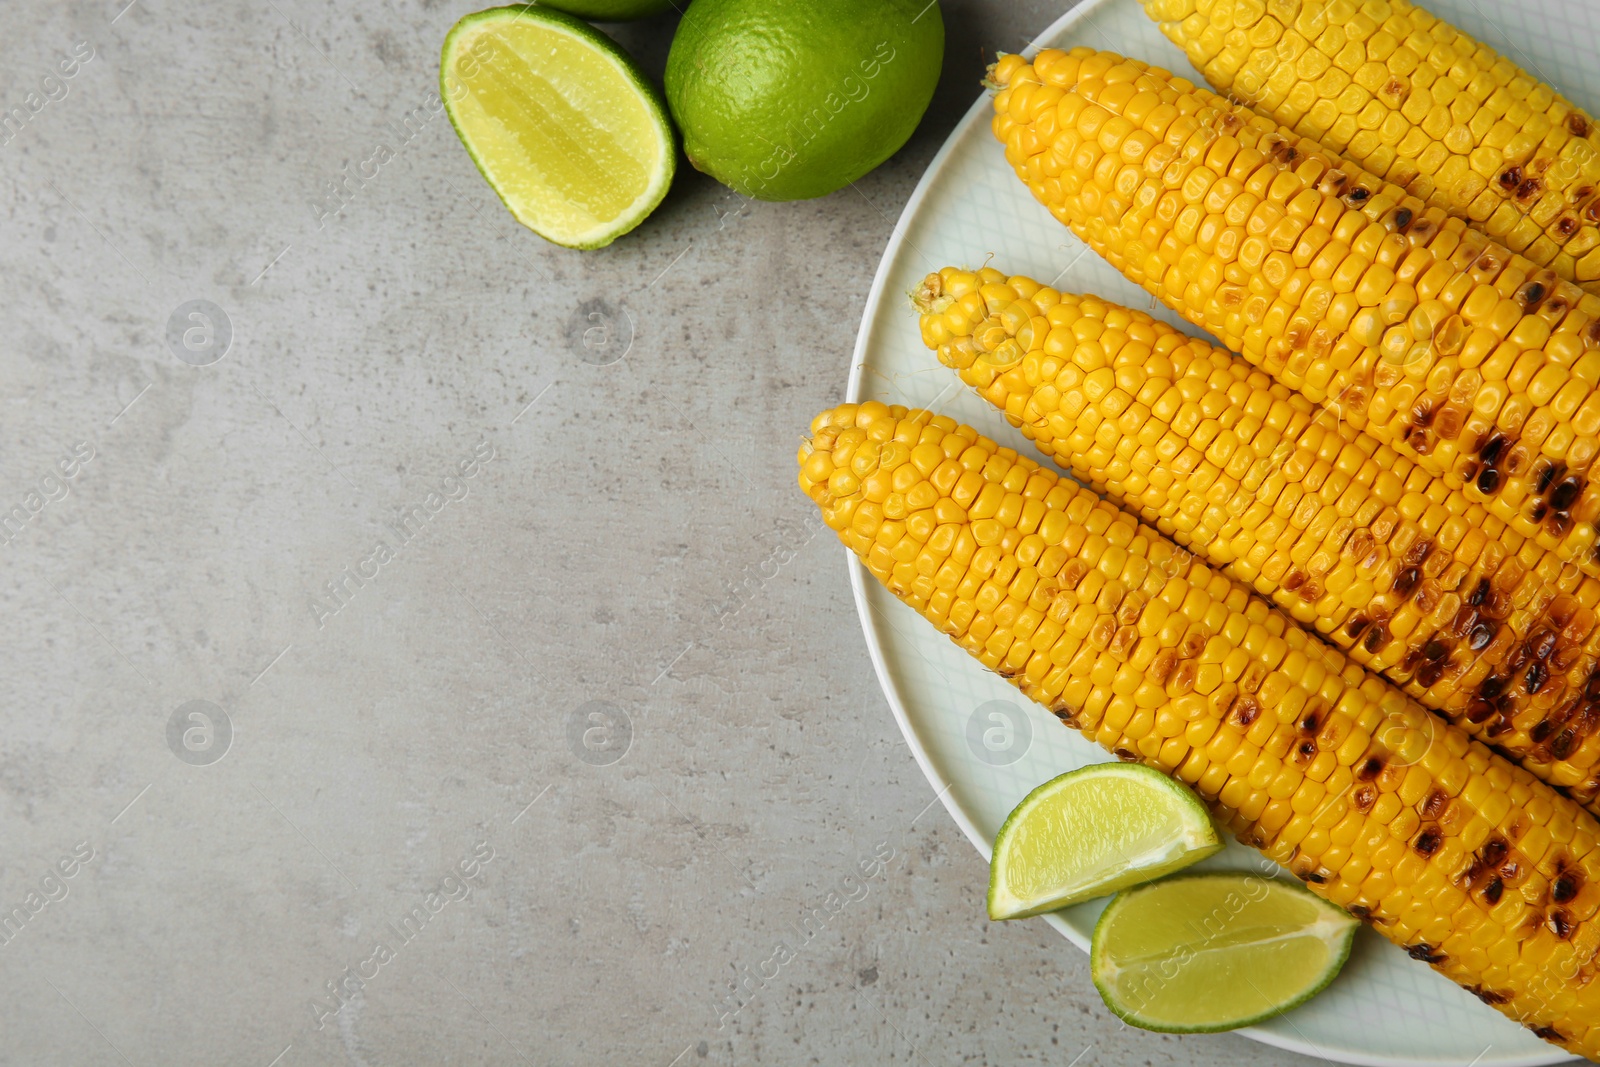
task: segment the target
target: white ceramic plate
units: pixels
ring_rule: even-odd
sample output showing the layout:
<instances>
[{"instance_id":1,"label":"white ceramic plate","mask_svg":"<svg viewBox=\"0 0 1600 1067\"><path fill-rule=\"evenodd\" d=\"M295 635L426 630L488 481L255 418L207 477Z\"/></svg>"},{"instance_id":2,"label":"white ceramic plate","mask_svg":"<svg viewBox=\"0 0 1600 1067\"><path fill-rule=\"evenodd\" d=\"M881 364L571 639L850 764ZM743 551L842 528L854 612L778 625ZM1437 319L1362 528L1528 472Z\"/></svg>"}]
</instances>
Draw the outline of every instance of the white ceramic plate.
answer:
<instances>
[{"instance_id":1,"label":"white ceramic plate","mask_svg":"<svg viewBox=\"0 0 1600 1067\"><path fill-rule=\"evenodd\" d=\"M847 396L939 410L1026 454L1039 454L992 409L969 391L922 346L907 296L925 273L948 264L976 267L992 256L992 265L1073 291L1093 292L1184 326L1059 225L1013 175L989 129L990 103L985 94L954 130L920 182L890 239L866 306ZM1005 816L1034 786L1065 771L1108 756L967 656L852 562L852 582L869 649L887 699L919 763L954 819L984 856ZM1240 1032L1269 1045L1352 1064L1480 1067L1558 1063L1569 1058L1365 929L1347 966L1334 985L1307 1005L1264 1025ZM1593 63L1600 7L1557 0L1429 0L1431 9L1543 77L1594 114L1600 98L1600 64ZM1088 45L1142 58L1200 83L1201 79L1134 0L1086 0L1039 36L1036 47ZM1102 904L1095 901L1043 919L1084 949ZM1259 861L1258 854L1235 844L1207 865L1239 868Z\"/></svg>"}]
</instances>

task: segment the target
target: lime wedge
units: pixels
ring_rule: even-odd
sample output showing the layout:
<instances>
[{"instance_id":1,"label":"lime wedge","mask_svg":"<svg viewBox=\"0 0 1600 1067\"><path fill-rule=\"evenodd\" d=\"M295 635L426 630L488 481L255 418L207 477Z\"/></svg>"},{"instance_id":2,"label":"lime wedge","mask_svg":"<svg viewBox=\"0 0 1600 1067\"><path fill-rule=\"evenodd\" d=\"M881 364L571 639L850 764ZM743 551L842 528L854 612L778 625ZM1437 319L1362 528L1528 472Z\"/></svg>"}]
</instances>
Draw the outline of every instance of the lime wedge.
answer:
<instances>
[{"instance_id":1,"label":"lime wedge","mask_svg":"<svg viewBox=\"0 0 1600 1067\"><path fill-rule=\"evenodd\" d=\"M1156 770L1139 764L1101 763L1068 772L1036 788L1013 810L996 837L987 907L992 920L1022 918L1057 909L1163 876L1219 851L1224 846L1203 804L1188 788Z\"/></svg>"},{"instance_id":2,"label":"lime wedge","mask_svg":"<svg viewBox=\"0 0 1600 1067\"><path fill-rule=\"evenodd\" d=\"M1104 911L1095 928L1090 954L1093 979L1107 1006L1127 1023L1146 1029L1179 1033L1223 1031L1249 1025L1296 1007L1328 985L1347 959L1358 920L1299 886L1250 873L1220 872L1185 875L1123 892Z\"/></svg>"},{"instance_id":3,"label":"lime wedge","mask_svg":"<svg viewBox=\"0 0 1600 1067\"><path fill-rule=\"evenodd\" d=\"M519 222L554 243L576 248L602 247L639 224L664 197L674 174L676 150L664 103L659 93L628 56L606 36L570 15L531 5L490 9L463 17L446 36L441 61L441 90L451 121L476 166Z\"/></svg>"}]
</instances>

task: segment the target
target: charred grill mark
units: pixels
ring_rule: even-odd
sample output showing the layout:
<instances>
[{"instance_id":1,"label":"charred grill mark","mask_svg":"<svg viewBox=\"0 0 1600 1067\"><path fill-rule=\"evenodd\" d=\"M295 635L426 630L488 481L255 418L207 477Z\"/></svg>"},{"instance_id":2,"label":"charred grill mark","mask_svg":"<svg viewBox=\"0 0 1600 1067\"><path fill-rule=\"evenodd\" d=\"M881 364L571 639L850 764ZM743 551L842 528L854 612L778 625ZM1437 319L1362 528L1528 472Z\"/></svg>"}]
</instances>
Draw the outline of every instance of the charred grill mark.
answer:
<instances>
[{"instance_id":1,"label":"charred grill mark","mask_svg":"<svg viewBox=\"0 0 1600 1067\"><path fill-rule=\"evenodd\" d=\"M1119 747L1114 750L1114 755L1120 760L1127 762L1136 762L1139 758L1137 754L1125 748Z\"/></svg>"},{"instance_id":2,"label":"charred grill mark","mask_svg":"<svg viewBox=\"0 0 1600 1067\"><path fill-rule=\"evenodd\" d=\"M1491 584L1488 578L1482 578L1468 597L1467 604L1474 608L1481 607L1488 598L1491 591Z\"/></svg>"},{"instance_id":3,"label":"charred grill mark","mask_svg":"<svg viewBox=\"0 0 1600 1067\"><path fill-rule=\"evenodd\" d=\"M1479 473L1476 483L1478 490L1485 495L1492 495L1498 490L1500 482L1499 472L1494 467L1486 467Z\"/></svg>"},{"instance_id":4,"label":"charred grill mark","mask_svg":"<svg viewBox=\"0 0 1600 1067\"><path fill-rule=\"evenodd\" d=\"M1365 905L1359 904L1352 904L1348 906L1347 911L1355 917L1364 921L1370 919L1371 915L1371 909Z\"/></svg>"},{"instance_id":5,"label":"charred grill mark","mask_svg":"<svg viewBox=\"0 0 1600 1067\"><path fill-rule=\"evenodd\" d=\"M1509 442L1503 435L1494 434L1487 442L1479 452L1479 459L1484 463L1492 465L1497 462Z\"/></svg>"},{"instance_id":6,"label":"charred grill mark","mask_svg":"<svg viewBox=\"0 0 1600 1067\"><path fill-rule=\"evenodd\" d=\"M1434 789L1427 797L1419 810L1419 814L1425 819L1436 820L1442 815L1450 801L1449 795L1438 789Z\"/></svg>"},{"instance_id":7,"label":"charred grill mark","mask_svg":"<svg viewBox=\"0 0 1600 1067\"><path fill-rule=\"evenodd\" d=\"M1523 181L1523 171L1518 165L1511 165L1498 175L1497 180L1502 189L1509 193L1514 191Z\"/></svg>"},{"instance_id":8,"label":"charred grill mark","mask_svg":"<svg viewBox=\"0 0 1600 1067\"><path fill-rule=\"evenodd\" d=\"M1443 662L1431 660L1423 663L1418 669L1415 676L1419 684L1426 688L1430 688L1435 685L1443 674L1447 664Z\"/></svg>"},{"instance_id":9,"label":"charred grill mark","mask_svg":"<svg viewBox=\"0 0 1600 1067\"><path fill-rule=\"evenodd\" d=\"M1363 642L1363 646L1368 653L1376 654L1388 643L1390 636L1387 626L1381 623L1374 626L1368 633Z\"/></svg>"},{"instance_id":10,"label":"charred grill mark","mask_svg":"<svg viewBox=\"0 0 1600 1067\"><path fill-rule=\"evenodd\" d=\"M1496 876L1486 885L1483 891L1483 898L1492 906L1498 904L1503 894L1504 884L1501 877Z\"/></svg>"},{"instance_id":11,"label":"charred grill mark","mask_svg":"<svg viewBox=\"0 0 1600 1067\"><path fill-rule=\"evenodd\" d=\"M1535 695L1542 689L1549 676L1549 668L1542 662L1537 662L1528 669L1524 679L1526 688L1529 695Z\"/></svg>"},{"instance_id":12,"label":"charred grill mark","mask_svg":"<svg viewBox=\"0 0 1600 1067\"><path fill-rule=\"evenodd\" d=\"M1345 629L1346 636L1352 640L1358 639L1370 624L1370 620L1358 613L1346 622Z\"/></svg>"},{"instance_id":13,"label":"charred grill mark","mask_svg":"<svg viewBox=\"0 0 1600 1067\"><path fill-rule=\"evenodd\" d=\"M1530 1027L1531 1032L1536 1036L1546 1041L1563 1042L1565 1039L1561 1032L1553 1026L1542 1025L1537 1027Z\"/></svg>"},{"instance_id":14,"label":"charred grill mark","mask_svg":"<svg viewBox=\"0 0 1600 1067\"><path fill-rule=\"evenodd\" d=\"M1546 925L1559 940L1567 940L1571 938L1576 925L1564 910L1557 909L1550 912L1546 921Z\"/></svg>"},{"instance_id":15,"label":"charred grill mark","mask_svg":"<svg viewBox=\"0 0 1600 1067\"><path fill-rule=\"evenodd\" d=\"M1483 700L1494 701L1504 693L1508 679L1491 675L1485 678L1479 686L1478 693Z\"/></svg>"},{"instance_id":16,"label":"charred grill mark","mask_svg":"<svg viewBox=\"0 0 1600 1067\"><path fill-rule=\"evenodd\" d=\"M1553 903L1560 904L1568 903L1576 896L1580 887L1579 876L1573 871L1562 871L1551 884L1550 896Z\"/></svg>"},{"instance_id":17,"label":"charred grill mark","mask_svg":"<svg viewBox=\"0 0 1600 1067\"><path fill-rule=\"evenodd\" d=\"M1413 566L1401 570L1396 576L1392 585L1392 590L1402 596L1407 596L1413 591L1421 578L1420 568Z\"/></svg>"},{"instance_id":18,"label":"charred grill mark","mask_svg":"<svg viewBox=\"0 0 1600 1067\"><path fill-rule=\"evenodd\" d=\"M1578 499L1584 484L1581 478L1573 476L1567 478L1558 484L1550 495L1550 505L1558 511L1568 511Z\"/></svg>"},{"instance_id":19,"label":"charred grill mark","mask_svg":"<svg viewBox=\"0 0 1600 1067\"><path fill-rule=\"evenodd\" d=\"M1565 760L1571 755L1576 746L1577 737L1573 729L1569 728L1560 733L1549 745L1550 754L1557 760Z\"/></svg>"},{"instance_id":20,"label":"charred grill mark","mask_svg":"<svg viewBox=\"0 0 1600 1067\"><path fill-rule=\"evenodd\" d=\"M1566 118L1565 123L1568 130L1575 137L1586 137L1589 132L1589 122L1583 115L1577 112L1569 112Z\"/></svg>"},{"instance_id":21,"label":"charred grill mark","mask_svg":"<svg viewBox=\"0 0 1600 1067\"><path fill-rule=\"evenodd\" d=\"M1410 209L1401 207L1395 211L1393 217L1393 223L1395 231L1400 232L1404 232L1410 225L1414 217L1413 213Z\"/></svg>"},{"instance_id":22,"label":"charred grill mark","mask_svg":"<svg viewBox=\"0 0 1600 1067\"><path fill-rule=\"evenodd\" d=\"M1075 729L1081 729L1083 725L1069 707L1063 703L1059 703L1051 708L1052 713L1064 724Z\"/></svg>"},{"instance_id":23,"label":"charred grill mark","mask_svg":"<svg viewBox=\"0 0 1600 1067\"><path fill-rule=\"evenodd\" d=\"M1419 566L1425 562L1434 548L1432 539L1419 539L1408 549L1404 558L1406 563L1416 566Z\"/></svg>"},{"instance_id":24,"label":"charred grill mark","mask_svg":"<svg viewBox=\"0 0 1600 1067\"><path fill-rule=\"evenodd\" d=\"M1433 946L1425 942L1420 942L1415 945L1407 947L1406 951L1411 958L1431 964L1437 964L1443 962L1447 957L1444 953L1440 952Z\"/></svg>"},{"instance_id":25,"label":"charred grill mark","mask_svg":"<svg viewBox=\"0 0 1600 1067\"><path fill-rule=\"evenodd\" d=\"M1442 592L1438 584L1425 581L1420 584L1412 600L1424 615L1431 614L1437 606Z\"/></svg>"},{"instance_id":26,"label":"charred grill mark","mask_svg":"<svg viewBox=\"0 0 1600 1067\"><path fill-rule=\"evenodd\" d=\"M1535 198L1544 189L1544 184L1539 178L1529 177L1517 186L1514 195L1517 200L1525 203Z\"/></svg>"},{"instance_id":27,"label":"charred grill mark","mask_svg":"<svg viewBox=\"0 0 1600 1067\"><path fill-rule=\"evenodd\" d=\"M1371 809L1377 797L1377 789L1370 784L1365 784L1356 788L1352 794L1353 803L1359 812L1364 814Z\"/></svg>"},{"instance_id":28,"label":"charred grill mark","mask_svg":"<svg viewBox=\"0 0 1600 1067\"><path fill-rule=\"evenodd\" d=\"M1307 733L1315 734L1320 725L1317 713L1315 711L1311 711L1303 717L1299 725L1301 730Z\"/></svg>"},{"instance_id":29,"label":"charred grill mark","mask_svg":"<svg viewBox=\"0 0 1600 1067\"><path fill-rule=\"evenodd\" d=\"M1260 715L1260 705L1253 697L1242 695L1235 699L1227 718L1236 725L1242 727L1249 727Z\"/></svg>"},{"instance_id":30,"label":"charred grill mark","mask_svg":"<svg viewBox=\"0 0 1600 1067\"><path fill-rule=\"evenodd\" d=\"M1493 639L1498 628L1490 622L1478 622L1468 633L1468 647L1474 651L1479 651L1486 647Z\"/></svg>"},{"instance_id":31,"label":"charred grill mark","mask_svg":"<svg viewBox=\"0 0 1600 1067\"><path fill-rule=\"evenodd\" d=\"M1580 224L1577 218L1569 214L1561 216L1553 226L1560 238L1570 238L1578 229Z\"/></svg>"},{"instance_id":32,"label":"charred grill mark","mask_svg":"<svg viewBox=\"0 0 1600 1067\"><path fill-rule=\"evenodd\" d=\"M1510 1001L1514 997L1511 993L1489 990L1479 987L1472 987L1469 991L1484 1003L1493 1006L1501 1005Z\"/></svg>"},{"instance_id":33,"label":"charred grill mark","mask_svg":"<svg viewBox=\"0 0 1600 1067\"><path fill-rule=\"evenodd\" d=\"M1386 762L1381 757L1371 756L1364 762L1358 774L1360 780L1369 782L1376 779L1383 770Z\"/></svg>"},{"instance_id":34,"label":"charred grill mark","mask_svg":"<svg viewBox=\"0 0 1600 1067\"><path fill-rule=\"evenodd\" d=\"M1370 191L1360 186L1356 186L1343 195L1342 199L1349 207L1360 207L1371 195Z\"/></svg>"},{"instance_id":35,"label":"charred grill mark","mask_svg":"<svg viewBox=\"0 0 1600 1067\"><path fill-rule=\"evenodd\" d=\"M1413 841L1413 850L1425 858L1429 858L1437 852L1443 841L1442 833L1437 826L1430 826L1423 829Z\"/></svg>"},{"instance_id":36,"label":"charred grill mark","mask_svg":"<svg viewBox=\"0 0 1600 1067\"><path fill-rule=\"evenodd\" d=\"M1317 755L1318 748L1314 740L1305 740L1296 747L1297 758L1301 761L1308 761Z\"/></svg>"}]
</instances>

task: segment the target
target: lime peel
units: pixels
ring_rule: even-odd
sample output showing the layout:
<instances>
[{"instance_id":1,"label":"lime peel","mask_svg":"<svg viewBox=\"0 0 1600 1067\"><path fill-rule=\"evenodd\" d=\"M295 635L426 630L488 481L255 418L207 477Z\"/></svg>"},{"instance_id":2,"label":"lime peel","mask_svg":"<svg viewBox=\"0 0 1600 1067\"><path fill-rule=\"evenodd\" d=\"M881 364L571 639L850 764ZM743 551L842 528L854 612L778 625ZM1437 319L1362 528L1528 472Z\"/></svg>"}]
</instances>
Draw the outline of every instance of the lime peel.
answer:
<instances>
[{"instance_id":1,"label":"lime peel","mask_svg":"<svg viewBox=\"0 0 1600 1067\"><path fill-rule=\"evenodd\" d=\"M774 202L824 196L850 184L886 160L906 142L928 106L943 66L944 27L939 6L926 0L697 0L688 8L673 39L663 82L690 164L747 197Z\"/></svg>"},{"instance_id":2,"label":"lime peel","mask_svg":"<svg viewBox=\"0 0 1600 1067\"><path fill-rule=\"evenodd\" d=\"M1224 844L1201 801L1186 787L1158 771L1140 764L1102 763L1065 773L1033 790L1009 816L996 837L988 898L988 915L997 920L1023 918L1058 909L1172 873L1219 851Z\"/></svg>"}]
</instances>

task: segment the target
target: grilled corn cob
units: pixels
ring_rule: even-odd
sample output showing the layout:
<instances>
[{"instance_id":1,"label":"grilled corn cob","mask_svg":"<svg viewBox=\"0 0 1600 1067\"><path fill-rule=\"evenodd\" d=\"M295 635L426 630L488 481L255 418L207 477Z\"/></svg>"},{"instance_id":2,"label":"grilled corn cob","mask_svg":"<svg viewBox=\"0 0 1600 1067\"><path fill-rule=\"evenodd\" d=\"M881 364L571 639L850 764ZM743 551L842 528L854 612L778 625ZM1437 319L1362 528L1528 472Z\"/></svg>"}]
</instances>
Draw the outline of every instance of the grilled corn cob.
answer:
<instances>
[{"instance_id":1,"label":"grilled corn cob","mask_svg":"<svg viewBox=\"0 0 1600 1067\"><path fill-rule=\"evenodd\" d=\"M1339 422L1247 363L1140 313L1090 297L1077 297L989 268L975 273L948 268L927 277L915 295L924 342L1063 468L1276 603L1434 710L1588 806L1600 811L1600 582L1519 534L1405 458Z\"/></svg>"},{"instance_id":2,"label":"grilled corn cob","mask_svg":"<svg viewBox=\"0 0 1600 1067\"><path fill-rule=\"evenodd\" d=\"M1242 0L1143 0L1145 9L1212 85L1434 205L1469 220L1498 242L1594 292L1600 290L1600 133L1581 109L1471 36L1405 0Z\"/></svg>"},{"instance_id":3,"label":"grilled corn cob","mask_svg":"<svg viewBox=\"0 0 1600 1067\"><path fill-rule=\"evenodd\" d=\"M1410 457L1564 559L1595 560L1600 494L1589 471L1600 447L1600 300L1490 242L1440 210L1351 179L1291 132L1167 73L1110 53L1042 51L1032 65L1012 55L995 64L994 131L1035 196L1125 274L1276 378L1317 402L1330 401L1343 419Z\"/></svg>"},{"instance_id":4,"label":"grilled corn cob","mask_svg":"<svg viewBox=\"0 0 1600 1067\"><path fill-rule=\"evenodd\" d=\"M1277 610L1095 495L942 416L872 403L844 405L817 416L799 455L800 483L840 538L891 591L991 669L1118 756L1157 767L1192 785L1232 832L1305 880L1313 891L1371 922L1379 932L1540 1035L1582 1055L1600 1056L1600 919L1600 827L1586 811L1308 635Z\"/></svg>"}]
</instances>

